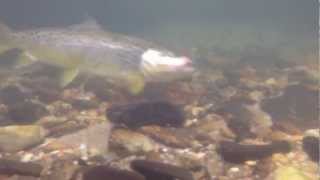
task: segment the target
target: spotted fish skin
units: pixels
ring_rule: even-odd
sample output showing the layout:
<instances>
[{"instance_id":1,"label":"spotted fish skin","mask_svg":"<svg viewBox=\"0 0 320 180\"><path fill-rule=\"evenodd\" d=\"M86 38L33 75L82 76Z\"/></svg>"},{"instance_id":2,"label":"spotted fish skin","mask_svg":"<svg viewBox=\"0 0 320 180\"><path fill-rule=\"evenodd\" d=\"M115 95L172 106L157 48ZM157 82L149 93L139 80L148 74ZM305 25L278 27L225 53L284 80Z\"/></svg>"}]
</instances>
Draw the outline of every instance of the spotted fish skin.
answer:
<instances>
[{"instance_id":1,"label":"spotted fish skin","mask_svg":"<svg viewBox=\"0 0 320 180\"><path fill-rule=\"evenodd\" d=\"M23 54L18 62L23 62L24 65L28 61L32 62L39 61L65 69L67 73L62 76L62 84L65 85L71 82L76 77L79 72L83 72L113 79L119 82L123 82L129 89L135 93L139 93L143 90L145 82L154 81L168 81L177 80L189 75L193 72L193 68L191 64L191 60L186 57L178 56L165 48L144 40L124 35L109 32L104 30L96 23L85 23L82 25L75 25L64 28L42 28L31 30L15 32L0 25L0 39L6 39L0 42L0 51L2 46L8 46L8 48L17 48L22 50Z\"/></svg>"}]
</instances>

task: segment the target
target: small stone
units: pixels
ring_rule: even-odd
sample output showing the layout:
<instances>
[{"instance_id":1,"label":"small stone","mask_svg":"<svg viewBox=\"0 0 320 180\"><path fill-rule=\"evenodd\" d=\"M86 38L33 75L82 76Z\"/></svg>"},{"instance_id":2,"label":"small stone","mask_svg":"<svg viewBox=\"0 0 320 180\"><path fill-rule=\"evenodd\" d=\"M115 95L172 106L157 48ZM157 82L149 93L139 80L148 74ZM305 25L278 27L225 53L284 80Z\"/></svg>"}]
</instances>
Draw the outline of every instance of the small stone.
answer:
<instances>
[{"instance_id":1,"label":"small stone","mask_svg":"<svg viewBox=\"0 0 320 180\"><path fill-rule=\"evenodd\" d=\"M270 78L266 80L265 83L265 84L273 86L271 85L273 85L277 84L276 80L274 78Z\"/></svg>"},{"instance_id":2,"label":"small stone","mask_svg":"<svg viewBox=\"0 0 320 180\"><path fill-rule=\"evenodd\" d=\"M237 167L233 167L229 169L229 171L235 173L235 172L239 172L241 170Z\"/></svg>"},{"instance_id":3,"label":"small stone","mask_svg":"<svg viewBox=\"0 0 320 180\"><path fill-rule=\"evenodd\" d=\"M197 117L201 114L199 113L202 113L205 109L201 107L194 107L191 109L191 114L195 117Z\"/></svg>"},{"instance_id":4,"label":"small stone","mask_svg":"<svg viewBox=\"0 0 320 180\"><path fill-rule=\"evenodd\" d=\"M257 161L246 161L245 164L247 164L249 166L255 166L257 163Z\"/></svg>"},{"instance_id":5,"label":"small stone","mask_svg":"<svg viewBox=\"0 0 320 180\"><path fill-rule=\"evenodd\" d=\"M304 132L304 136L311 136L320 138L320 129L309 129Z\"/></svg>"},{"instance_id":6,"label":"small stone","mask_svg":"<svg viewBox=\"0 0 320 180\"><path fill-rule=\"evenodd\" d=\"M22 159L21 157L21 162L28 162L32 160L34 156L34 154L30 153L25 153L27 154L23 155Z\"/></svg>"},{"instance_id":7,"label":"small stone","mask_svg":"<svg viewBox=\"0 0 320 180\"><path fill-rule=\"evenodd\" d=\"M186 121L185 126L185 127L189 127L197 123L198 121L198 119L196 118L192 119L190 119Z\"/></svg>"}]
</instances>

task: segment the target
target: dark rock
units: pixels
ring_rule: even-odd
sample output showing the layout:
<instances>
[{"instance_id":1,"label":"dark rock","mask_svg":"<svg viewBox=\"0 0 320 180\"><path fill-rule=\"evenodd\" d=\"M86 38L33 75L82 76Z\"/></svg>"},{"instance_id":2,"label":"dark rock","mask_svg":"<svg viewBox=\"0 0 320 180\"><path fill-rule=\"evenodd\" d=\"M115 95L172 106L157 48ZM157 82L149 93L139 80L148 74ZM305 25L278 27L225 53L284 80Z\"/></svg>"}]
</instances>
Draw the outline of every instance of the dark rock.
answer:
<instances>
[{"instance_id":1,"label":"dark rock","mask_svg":"<svg viewBox=\"0 0 320 180\"><path fill-rule=\"evenodd\" d=\"M242 139L250 137L253 137L254 135L250 130L250 125L249 121L244 115L248 114L243 112L247 112L247 110L244 105L245 104L251 104L254 102L251 102L246 99L238 98L234 98L225 103L221 108L216 111L216 113L222 116L226 121L229 128L236 134L238 139Z\"/></svg>"},{"instance_id":2,"label":"dark rock","mask_svg":"<svg viewBox=\"0 0 320 180\"><path fill-rule=\"evenodd\" d=\"M71 103L73 107L74 107L81 110L95 108L97 108L99 104L98 103L97 101L92 100L78 99L74 99Z\"/></svg>"},{"instance_id":3,"label":"dark rock","mask_svg":"<svg viewBox=\"0 0 320 180\"><path fill-rule=\"evenodd\" d=\"M117 169L107 166L95 166L86 170L83 174L83 180L109 180L107 179L114 180L145 180L145 178L141 175L137 173L125 170L121 170Z\"/></svg>"},{"instance_id":4,"label":"dark rock","mask_svg":"<svg viewBox=\"0 0 320 180\"><path fill-rule=\"evenodd\" d=\"M60 92L62 91L59 86L58 86L54 83L52 83L48 77L42 77L41 75L41 77L29 79L23 79L22 83L21 81L22 86L30 91L34 97L37 97L40 101L50 103L59 99L60 99Z\"/></svg>"},{"instance_id":5,"label":"dark rock","mask_svg":"<svg viewBox=\"0 0 320 180\"><path fill-rule=\"evenodd\" d=\"M43 116L47 114L48 112L45 107L41 103L30 101L23 101L19 103L9 107L8 110L8 114L10 118L14 121L18 123L25 124L31 123L38 120Z\"/></svg>"},{"instance_id":6,"label":"dark rock","mask_svg":"<svg viewBox=\"0 0 320 180\"><path fill-rule=\"evenodd\" d=\"M78 170L78 169L82 168L77 164L73 162L76 162L79 158L79 157L72 154L67 154L69 155L65 155L62 157L54 159L51 159L52 162L49 162L49 164L47 160L46 166L47 166L44 172L41 177L41 180L72 180L72 179Z\"/></svg>"},{"instance_id":7,"label":"dark rock","mask_svg":"<svg viewBox=\"0 0 320 180\"><path fill-rule=\"evenodd\" d=\"M229 127L237 136L237 138L242 139L250 137L265 137L271 130L272 124L273 124L271 116L267 113L261 109L259 101L251 98L250 95L242 95L239 97L235 97L229 101L225 103L225 105L217 112L225 116Z\"/></svg>"},{"instance_id":8,"label":"dark rock","mask_svg":"<svg viewBox=\"0 0 320 180\"><path fill-rule=\"evenodd\" d=\"M144 102L140 103L136 103L132 104L115 106L108 109L106 113L107 117L114 123L124 125L130 128L136 128L147 125L154 125L165 126L178 127L182 126L185 120L184 114L182 112L180 108L170 103L166 102Z\"/></svg>"},{"instance_id":9,"label":"dark rock","mask_svg":"<svg viewBox=\"0 0 320 180\"><path fill-rule=\"evenodd\" d=\"M13 105L22 102L27 99L31 97L31 93L30 92L26 92L22 87L15 85L10 85L1 89L0 94L0 98L1 102L7 105Z\"/></svg>"},{"instance_id":10,"label":"dark rock","mask_svg":"<svg viewBox=\"0 0 320 180\"><path fill-rule=\"evenodd\" d=\"M22 162L13 160L5 159L0 159L0 173L3 174L13 175L14 174L22 175L39 177L43 169L43 167L39 164L31 162Z\"/></svg>"},{"instance_id":11,"label":"dark rock","mask_svg":"<svg viewBox=\"0 0 320 180\"><path fill-rule=\"evenodd\" d=\"M319 162L319 156L320 150L319 152L320 141L318 137L308 136L307 136L303 138L303 148L306 153L307 153L311 160L315 162Z\"/></svg>"},{"instance_id":12,"label":"dark rock","mask_svg":"<svg viewBox=\"0 0 320 180\"><path fill-rule=\"evenodd\" d=\"M264 145L244 145L229 141L221 141L218 149L217 150L223 158L225 161L233 163L242 163L248 160L258 160L269 157L270 156L274 153L288 153L291 149L291 147L289 143L285 141L279 141Z\"/></svg>"},{"instance_id":13,"label":"dark rock","mask_svg":"<svg viewBox=\"0 0 320 180\"><path fill-rule=\"evenodd\" d=\"M193 180L193 177L191 173L187 170L183 168L173 165L163 163L155 161L145 160L135 160L131 162L131 167L136 171L144 175L146 179L147 180L173 180L177 179L182 180Z\"/></svg>"},{"instance_id":14,"label":"dark rock","mask_svg":"<svg viewBox=\"0 0 320 180\"><path fill-rule=\"evenodd\" d=\"M319 110L319 102L318 104L319 97L319 93L317 89L313 89L303 85L298 84L294 85L289 85L284 91L283 95L263 101L262 107L265 111L269 113L275 121L280 120L290 120L296 124L301 125L301 127L308 126L308 125L312 127L314 124L318 124Z\"/></svg>"}]
</instances>

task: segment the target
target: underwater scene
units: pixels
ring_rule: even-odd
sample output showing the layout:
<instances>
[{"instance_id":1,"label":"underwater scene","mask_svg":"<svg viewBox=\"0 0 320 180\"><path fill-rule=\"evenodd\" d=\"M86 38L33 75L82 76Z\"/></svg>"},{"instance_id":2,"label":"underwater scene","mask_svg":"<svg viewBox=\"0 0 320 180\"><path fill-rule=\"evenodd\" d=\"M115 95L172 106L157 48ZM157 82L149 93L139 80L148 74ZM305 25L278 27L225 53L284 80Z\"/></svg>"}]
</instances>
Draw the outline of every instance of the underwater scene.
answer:
<instances>
[{"instance_id":1,"label":"underwater scene","mask_svg":"<svg viewBox=\"0 0 320 180\"><path fill-rule=\"evenodd\" d=\"M0 180L315 180L320 179L319 162L319 100L320 80L319 57L319 1L314 0L97 0L0 0Z\"/></svg>"}]
</instances>

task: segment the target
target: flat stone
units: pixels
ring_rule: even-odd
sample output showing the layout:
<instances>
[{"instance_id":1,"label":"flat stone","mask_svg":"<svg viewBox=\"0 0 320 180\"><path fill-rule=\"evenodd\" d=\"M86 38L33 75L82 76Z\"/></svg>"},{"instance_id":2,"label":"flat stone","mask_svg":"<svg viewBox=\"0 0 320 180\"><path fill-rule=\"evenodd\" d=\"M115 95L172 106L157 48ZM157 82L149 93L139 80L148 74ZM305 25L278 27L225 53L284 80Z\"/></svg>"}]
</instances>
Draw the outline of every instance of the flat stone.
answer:
<instances>
[{"instance_id":1,"label":"flat stone","mask_svg":"<svg viewBox=\"0 0 320 180\"><path fill-rule=\"evenodd\" d=\"M41 143L44 141L46 133L44 129L42 127L35 125L26 125L22 126L12 126L0 127L0 151L9 152L14 152L22 150L26 148L29 148L36 145Z\"/></svg>"},{"instance_id":2,"label":"flat stone","mask_svg":"<svg viewBox=\"0 0 320 180\"><path fill-rule=\"evenodd\" d=\"M131 162L131 168L142 174L146 177L147 180L172 180L176 179L183 180L193 180L193 177L191 173L187 170L181 167L169 164L156 161L144 160L135 160Z\"/></svg>"},{"instance_id":3,"label":"flat stone","mask_svg":"<svg viewBox=\"0 0 320 180\"><path fill-rule=\"evenodd\" d=\"M137 154L149 152L153 151L157 149L156 145L153 140L146 136L140 133L125 129L116 129L112 131L110 144L110 148L116 152L116 153L125 154Z\"/></svg>"},{"instance_id":4,"label":"flat stone","mask_svg":"<svg viewBox=\"0 0 320 180\"><path fill-rule=\"evenodd\" d=\"M149 136L154 139L154 140L169 146L177 148L183 148L192 147L192 146L196 140L195 139L192 135L194 135L187 130L186 131L182 131L182 129L172 128L165 128L158 126L146 126L142 128L141 127L141 131Z\"/></svg>"},{"instance_id":5,"label":"flat stone","mask_svg":"<svg viewBox=\"0 0 320 180\"><path fill-rule=\"evenodd\" d=\"M84 171L82 180L104 180L108 179L117 180L145 180L144 176L138 173L126 170L122 170L114 168L107 166L93 166L95 167L91 167L85 171Z\"/></svg>"}]
</instances>

